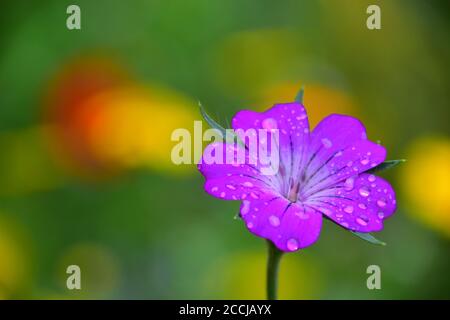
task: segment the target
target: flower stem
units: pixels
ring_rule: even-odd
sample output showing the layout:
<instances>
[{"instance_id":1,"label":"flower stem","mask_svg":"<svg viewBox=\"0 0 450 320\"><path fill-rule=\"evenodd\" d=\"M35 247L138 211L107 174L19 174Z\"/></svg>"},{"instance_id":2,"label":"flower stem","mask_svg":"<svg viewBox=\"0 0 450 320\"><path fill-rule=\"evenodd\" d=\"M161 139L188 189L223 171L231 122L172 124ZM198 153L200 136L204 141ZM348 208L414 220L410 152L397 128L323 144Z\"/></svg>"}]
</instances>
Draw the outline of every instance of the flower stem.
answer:
<instances>
[{"instance_id":1,"label":"flower stem","mask_svg":"<svg viewBox=\"0 0 450 320\"><path fill-rule=\"evenodd\" d=\"M272 242L268 240L268 252L267 275L267 300L277 300L278 277L279 263L280 263L283 252L276 247Z\"/></svg>"}]
</instances>

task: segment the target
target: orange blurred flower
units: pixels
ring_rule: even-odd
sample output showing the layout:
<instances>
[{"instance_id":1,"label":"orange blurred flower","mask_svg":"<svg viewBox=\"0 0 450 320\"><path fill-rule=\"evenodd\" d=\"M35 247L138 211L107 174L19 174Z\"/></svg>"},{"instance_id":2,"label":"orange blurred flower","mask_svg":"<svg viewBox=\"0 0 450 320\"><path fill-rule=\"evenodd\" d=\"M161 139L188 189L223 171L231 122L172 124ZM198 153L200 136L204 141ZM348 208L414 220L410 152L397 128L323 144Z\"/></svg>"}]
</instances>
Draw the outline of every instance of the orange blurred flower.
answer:
<instances>
[{"instance_id":1,"label":"orange blurred flower","mask_svg":"<svg viewBox=\"0 0 450 320\"><path fill-rule=\"evenodd\" d=\"M169 156L173 144L170 139L172 130L181 127L192 128L194 119L194 113L191 108L196 105L194 101L171 89L156 85L143 86L135 81L118 65L108 60L89 58L84 60L80 60L66 67L56 79L47 100L46 117L52 129L52 143L62 163L67 167L74 169L76 173L92 178L104 177L122 170L144 166L169 172L179 168L172 164Z\"/></svg>"}]
</instances>

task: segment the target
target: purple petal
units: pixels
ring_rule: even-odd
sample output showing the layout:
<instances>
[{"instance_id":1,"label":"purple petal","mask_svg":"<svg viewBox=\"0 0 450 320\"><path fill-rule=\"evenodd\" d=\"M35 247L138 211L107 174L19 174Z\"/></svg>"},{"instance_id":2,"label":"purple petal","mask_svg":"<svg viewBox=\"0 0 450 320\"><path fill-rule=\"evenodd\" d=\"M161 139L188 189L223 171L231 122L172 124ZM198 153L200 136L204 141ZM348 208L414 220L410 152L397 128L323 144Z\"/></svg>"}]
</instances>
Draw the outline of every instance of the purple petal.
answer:
<instances>
[{"instance_id":1,"label":"purple petal","mask_svg":"<svg viewBox=\"0 0 450 320\"><path fill-rule=\"evenodd\" d=\"M358 176L348 178L342 183L331 189L325 190L308 199L308 204L324 214L329 218L344 227L353 231L364 232L380 231L383 227L383 220L393 214L396 208L396 200L394 191L388 182L381 178L373 175L364 173Z\"/></svg>"},{"instance_id":2,"label":"purple petal","mask_svg":"<svg viewBox=\"0 0 450 320\"><path fill-rule=\"evenodd\" d=\"M300 169L307 156L307 151L309 143L309 124L305 108L299 103L295 102L293 103L277 104L265 112L261 113L245 110L238 112L232 120L233 129L237 131L238 135L244 140L243 134L239 130L258 129L265 129L269 131L273 129L277 129L279 134L279 138L275 143L275 149L269 149L269 151L278 151L279 155L279 169L284 177L294 176L298 175Z\"/></svg>"},{"instance_id":3,"label":"purple petal","mask_svg":"<svg viewBox=\"0 0 450 320\"><path fill-rule=\"evenodd\" d=\"M312 209L309 209L298 204L292 203L281 197L265 196L257 200L253 199L248 199L243 201L240 209L241 216L245 222L248 230L256 235L270 240L281 250L291 252L306 247L314 243L318 238L320 233L322 222L322 217L320 213Z\"/></svg>"},{"instance_id":4,"label":"purple petal","mask_svg":"<svg viewBox=\"0 0 450 320\"><path fill-rule=\"evenodd\" d=\"M201 161L198 166L201 173L205 176L206 180L204 188L210 194L216 197L227 200L237 200L244 199L248 196L256 199L261 192L273 193L275 189L274 184L276 182L274 177L261 174L259 162L251 162L249 153L241 147L232 144L222 143L212 143L206 147ZM211 161L206 155L214 155L216 159L220 160L219 164ZM243 158L239 160L238 152L242 152Z\"/></svg>"},{"instance_id":5,"label":"purple petal","mask_svg":"<svg viewBox=\"0 0 450 320\"><path fill-rule=\"evenodd\" d=\"M366 135L366 131L363 125L358 119L348 116L333 114L323 119L316 127L311 134L311 139L309 151L311 156L309 162L305 168L307 174L313 173L334 155L338 154L349 147L352 144L361 140L365 140Z\"/></svg>"},{"instance_id":6,"label":"purple petal","mask_svg":"<svg viewBox=\"0 0 450 320\"><path fill-rule=\"evenodd\" d=\"M303 189L305 198L309 197L316 193L326 189L348 178L364 172L383 162L386 156L386 151L384 147L367 140L360 140L343 150L331 156L328 160L324 162L314 171L308 170L306 174L306 178Z\"/></svg>"}]
</instances>

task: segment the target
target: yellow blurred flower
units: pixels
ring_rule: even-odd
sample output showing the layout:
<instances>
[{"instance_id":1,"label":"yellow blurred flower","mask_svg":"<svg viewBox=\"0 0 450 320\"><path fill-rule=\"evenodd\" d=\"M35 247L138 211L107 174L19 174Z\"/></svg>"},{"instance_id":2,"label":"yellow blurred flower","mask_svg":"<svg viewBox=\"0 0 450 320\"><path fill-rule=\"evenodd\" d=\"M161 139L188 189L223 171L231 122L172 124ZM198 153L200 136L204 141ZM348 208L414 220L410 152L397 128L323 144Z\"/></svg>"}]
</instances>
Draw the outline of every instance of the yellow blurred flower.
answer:
<instances>
[{"instance_id":1,"label":"yellow blurred flower","mask_svg":"<svg viewBox=\"0 0 450 320\"><path fill-rule=\"evenodd\" d=\"M410 212L417 218L432 228L450 236L450 140L442 137L425 137L413 142L406 154L408 161L401 170L401 180L404 192L407 199L406 203L410 206Z\"/></svg>"},{"instance_id":2,"label":"yellow blurred flower","mask_svg":"<svg viewBox=\"0 0 450 320\"><path fill-rule=\"evenodd\" d=\"M344 91L332 87L317 83L308 83L303 86L305 90L303 102L307 109L309 121L312 128L325 117L333 113L346 114L356 116L357 107L351 96ZM302 85L301 81L297 83L291 82L283 82L266 88L262 93L258 105L261 106L261 110L266 110L275 103L292 102L295 98Z\"/></svg>"},{"instance_id":3,"label":"yellow blurred flower","mask_svg":"<svg viewBox=\"0 0 450 320\"><path fill-rule=\"evenodd\" d=\"M209 297L219 299L266 299L266 272L267 254L263 252L252 252L239 252L223 258L214 262L206 276L205 285ZM279 272L279 299L313 299L318 297L321 291L322 285L322 281L321 274L317 265L312 261L304 256L292 254L286 254L282 259Z\"/></svg>"},{"instance_id":4,"label":"yellow blurred flower","mask_svg":"<svg viewBox=\"0 0 450 320\"><path fill-rule=\"evenodd\" d=\"M19 230L16 225L4 217L0 217L0 299L8 299L18 295L27 283L28 270L29 260L25 251L23 241Z\"/></svg>"},{"instance_id":5,"label":"yellow blurred flower","mask_svg":"<svg viewBox=\"0 0 450 320\"><path fill-rule=\"evenodd\" d=\"M196 103L188 98L170 89L154 86L132 87L117 89L99 94L85 102L83 107L87 110L101 109L98 113L99 119L90 133L91 150L98 161L116 166L130 168L147 167L169 171L186 169L186 166L175 166L171 160L171 150L175 144L171 139L172 131L179 128L186 128L192 132L195 118L194 107Z\"/></svg>"}]
</instances>

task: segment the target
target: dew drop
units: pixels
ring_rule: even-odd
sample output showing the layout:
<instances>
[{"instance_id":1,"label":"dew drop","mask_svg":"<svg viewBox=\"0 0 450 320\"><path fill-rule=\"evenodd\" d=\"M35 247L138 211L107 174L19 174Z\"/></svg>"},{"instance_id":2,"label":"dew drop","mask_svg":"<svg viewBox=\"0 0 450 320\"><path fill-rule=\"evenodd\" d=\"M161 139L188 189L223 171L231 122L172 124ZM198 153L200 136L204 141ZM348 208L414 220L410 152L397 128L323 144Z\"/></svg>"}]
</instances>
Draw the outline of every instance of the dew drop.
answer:
<instances>
[{"instance_id":1,"label":"dew drop","mask_svg":"<svg viewBox=\"0 0 450 320\"><path fill-rule=\"evenodd\" d=\"M287 241L287 246L288 250L293 251L297 250L298 248L298 241L296 239L292 238Z\"/></svg>"},{"instance_id":2,"label":"dew drop","mask_svg":"<svg viewBox=\"0 0 450 320\"><path fill-rule=\"evenodd\" d=\"M299 211L294 214L300 218L300 219L305 220L309 219L309 215L307 214L302 211Z\"/></svg>"},{"instance_id":3,"label":"dew drop","mask_svg":"<svg viewBox=\"0 0 450 320\"><path fill-rule=\"evenodd\" d=\"M381 219L383 219L385 215L384 214L384 213L380 211L381 212L378 212L377 216Z\"/></svg>"},{"instance_id":4,"label":"dew drop","mask_svg":"<svg viewBox=\"0 0 450 320\"><path fill-rule=\"evenodd\" d=\"M236 190L236 187L232 185L229 184L225 186L227 187L227 188L231 190Z\"/></svg>"},{"instance_id":5,"label":"dew drop","mask_svg":"<svg viewBox=\"0 0 450 320\"><path fill-rule=\"evenodd\" d=\"M368 197L370 194L370 192L368 188L366 187L361 187L359 190L359 194L364 197Z\"/></svg>"},{"instance_id":6,"label":"dew drop","mask_svg":"<svg viewBox=\"0 0 450 320\"><path fill-rule=\"evenodd\" d=\"M246 200L245 199L242 203L241 214L244 215L248 213L250 209L250 201Z\"/></svg>"},{"instance_id":7,"label":"dew drop","mask_svg":"<svg viewBox=\"0 0 450 320\"><path fill-rule=\"evenodd\" d=\"M374 182L376 179L377 178L373 175L369 175L368 180L370 182Z\"/></svg>"},{"instance_id":8,"label":"dew drop","mask_svg":"<svg viewBox=\"0 0 450 320\"><path fill-rule=\"evenodd\" d=\"M356 217L356 221L359 225L363 226L367 226L368 222L368 221L367 217L361 216L357 218Z\"/></svg>"},{"instance_id":9,"label":"dew drop","mask_svg":"<svg viewBox=\"0 0 450 320\"><path fill-rule=\"evenodd\" d=\"M368 208L367 207L364 203L359 203L358 206L359 208L364 210Z\"/></svg>"},{"instance_id":10,"label":"dew drop","mask_svg":"<svg viewBox=\"0 0 450 320\"><path fill-rule=\"evenodd\" d=\"M386 200L382 198L377 200L377 205L382 208L386 206Z\"/></svg>"},{"instance_id":11,"label":"dew drop","mask_svg":"<svg viewBox=\"0 0 450 320\"><path fill-rule=\"evenodd\" d=\"M269 218L269 221L272 226L277 227L280 225L280 220L277 216L273 215L272 214Z\"/></svg>"},{"instance_id":12,"label":"dew drop","mask_svg":"<svg viewBox=\"0 0 450 320\"><path fill-rule=\"evenodd\" d=\"M359 162L363 165L366 165L370 162L369 159L364 159Z\"/></svg>"},{"instance_id":13,"label":"dew drop","mask_svg":"<svg viewBox=\"0 0 450 320\"><path fill-rule=\"evenodd\" d=\"M321 141L324 147L326 148L330 148L332 146L332 142L328 139L327 138L323 138L322 140L321 138Z\"/></svg>"},{"instance_id":14,"label":"dew drop","mask_svg":"<svg viewBox=\"0 0 450 320\"><path fill-rule=\"evenodd\" d=\"M251 191L250 196L255 199L259 199L259 198L258 194L257 194L253 192L252 193Z\"/></svg>"},{"instance_id":15,"label":"dew drop","mask_svg":"<svg viewBox=\"0 0 450 320\"><path fill-rule=\"evenodd\" d=\"M213 192L214 192L218 191L218 187L214 187L210 190Z\"/></svg>"},{"instance_id":16,"label":"dew drop","mask_svg":"<svg viewBox=\"0 0 450 320\"><path fill-rule=\"evenodd\" d=\"M352 206L347 206L344 208L344 212L349 213L349 214L353 213L354 209L354 207Z\"/></svg>"},{"instance_id":17,"label":"dew drop","mask_svg":"<svg viewBox=\"0 0 450 320\"><path fill-rule=\"evenodd\" d=\"M254 225L252 222L248 222L247 225L248 228L251 229L255 226Z\"/></svg>"},{"instance_id":18,"label":"dew drop","mask_svg":"<svg viewBox=\"0 0 450 320\"><path fill-rule=\"evenodd\" d=\"M227 195L226 194L225 192L221 192L220 195L221 198L223 198Z\"/></svg>"},{"instance_id":19,"label":"dew drop","mask_svg":"<svg viewBox=\"0 0 450 320\"><path fill-rule=\"evenodd\" d=\"M253 183L249 182L250 181L245 181L242 185L245 187L249 187L249 188L253 187Z\"/></svg>"},{"instance_id":20,"label":"dew drop","mask_svg":"<svg viewBox=\"0 0 450 320\"><path fill-rule=\"evenodd\" d=\"M275 119L271 118L267 118L262 121L262 127L267 130L272 130L277 129L277 121Z\"/></svg>"}]
</instances>

